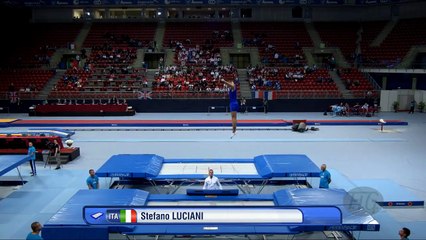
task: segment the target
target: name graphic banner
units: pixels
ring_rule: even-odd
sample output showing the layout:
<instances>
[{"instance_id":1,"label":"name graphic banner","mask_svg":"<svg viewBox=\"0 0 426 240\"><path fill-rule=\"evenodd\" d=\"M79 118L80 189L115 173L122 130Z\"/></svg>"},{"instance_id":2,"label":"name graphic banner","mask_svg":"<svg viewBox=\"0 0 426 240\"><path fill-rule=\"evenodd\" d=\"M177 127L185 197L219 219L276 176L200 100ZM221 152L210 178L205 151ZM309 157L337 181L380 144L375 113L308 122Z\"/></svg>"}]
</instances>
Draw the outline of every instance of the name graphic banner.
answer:
<instances>
[{"instance_id":1,"label":"name graphic banner","mask_svg":"<svg viewBox=\"0 0 426 240\"><path fill-rule=\"evenodd\" d=\"M133 208L125 207L121 208L115 207L111 208L97 207L85 207L83 211L84 218L87 223L95 225L134 224L204 224L208 223L221 224L271 224L294 225L299 225L304 224L305 220L303 209L294 208L246 207L213 207L209 208L203 207L153 207ZM341 213L337 208L331 207L319 207L317 208L309 208L307 212L308 222L312 222L312 218L316 218L327 219L334 224L341 224Z\"/></svg>"}]
</instances>

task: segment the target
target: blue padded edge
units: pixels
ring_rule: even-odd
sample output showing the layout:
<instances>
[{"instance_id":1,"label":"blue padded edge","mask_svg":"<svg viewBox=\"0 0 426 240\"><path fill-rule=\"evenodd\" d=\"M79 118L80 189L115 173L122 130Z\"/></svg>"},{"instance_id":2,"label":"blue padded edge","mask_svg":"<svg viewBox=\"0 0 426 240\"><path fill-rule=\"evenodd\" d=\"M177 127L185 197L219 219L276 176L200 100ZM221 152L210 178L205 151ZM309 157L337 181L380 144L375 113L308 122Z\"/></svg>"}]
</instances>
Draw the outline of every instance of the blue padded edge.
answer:
<instances>
[{"instance_id":1,"label":"blue padded edge","mask_svg":"<svg viewBox=\"0 0 426 240\"><path fill-rule=\"evenodd\" d=\"M161 170L164 158L154 154L121 154L113 156L104 163L96 172L97 176L102 177L122 177L145 178L153 178L157 176Z\"/></svg>"},{"instance_id":2,"label":"blue padded edge","mask_svg":"<svg viewBox=\"0 0 426 240\"><path fill-rule=\"evenodd\" d=\"M28 130L34 131L38 131L42 132L47 131L53 131L62 132L64 136L65 135L71 136L75 134L75 131L67 130L59 128L29 128Z\"/></svg>"},{"instance_id":3,"label":"blue padded edge","mask_svg":"<svg viewBox=\"0 0 426 240\"><path fill-rule=\"evenodd\" d=\"M94 240L109 240L109 232L108 227L104 226L67 226L66 228L62 227L51 227L43 228L42 234L43 240L73 240L77 239Z\"/></svg>"},{"instance_id":4,"label":"blue padded edge","mask_svg":"<svg viewBox=\"0 0 426 240\"><path fill-rule=\"evenodd\" d=\"M83 189L85 190L80 190L70 198L66 204L53 216L45 224L44 229L48 226L73 225L74 226L83 226L87 225L82 216L84 206L145 206L149 193L145 191L134 189L127 189L117 190L103 189L93 190Z\"/></svg>"},{"instance_id":5,"label":"blue padded edge","mask_svg":"<svg viewBox=\"0 0 426 240\"><path fill-rule=\"evenodd\" d=\"M0 176L1 176L12 170L22 164L30 160L30 157L27 155L0 155Z\"/></svg>"},{"instance_id":6,"label":"blue padded edge","mask_svg":"<svg viewBox=\"0 0 426 240\"><path fill-rule=\"evenodd\" d=\"M273 193L274 201L280 206L289 206L287 205L296 206L319 206L342 205L344 201L343 195L344 196L349 194L343 189L327 189L309 188L304 189L285 189L279 190ZM297 195L297 198L293 197Z\"/></svg>"},{"instance_id":7,"label":"blue padded edge","mask_svg":"<svg viewBox=\"0 0 426 240\"><path fill-rule=\"evenodd\" d=\"M356 224L361 230L368 225L374 220L372 216L365 211L360 204L358 204L344 189L283 189L274 193L274 201L281 206L331 206L335 206L339 208L342 214L343 224ZM381 226L379 225L374 229L377 229Z\"/></svg>"},{"instance_id":8,"label":"blue padded edge","mask_svg":"<svg viewBox=\"0 0 426 240\"><path fill-rule=\"evenodd\" d=\"M290 154L284 155L262 155L254 157L254 163L259 175L260 175L264 178L281 177L319 177L320 170L306 155Z\"/></svg>"},{"instance_id":9,"label":"blue padded edge","mask_svg":"<svg viewBox=\"0 0 426 240\"><path fill-rule=\"evenodd\" d=\"M264 155L259 155L261 156L256 156L254 159L254 163L259 175L260 175L265 178L271 178L272 176L272 168L269 163L270 162L266 160L266 156Z\"/></svg>"},{"instance_id":10,"label":"blue padded edge","mask_svg":"<svg viewBox=\"0 0 426 240\"><path fill-rule=\"evenodd\" d=\"M158 176L162 168L162 163L163 165L164 158L157 155L152 155L151 159L149 161L149 168L146 169L147 178L148 177L153 177Z\"/></svg>"}]
</instances>

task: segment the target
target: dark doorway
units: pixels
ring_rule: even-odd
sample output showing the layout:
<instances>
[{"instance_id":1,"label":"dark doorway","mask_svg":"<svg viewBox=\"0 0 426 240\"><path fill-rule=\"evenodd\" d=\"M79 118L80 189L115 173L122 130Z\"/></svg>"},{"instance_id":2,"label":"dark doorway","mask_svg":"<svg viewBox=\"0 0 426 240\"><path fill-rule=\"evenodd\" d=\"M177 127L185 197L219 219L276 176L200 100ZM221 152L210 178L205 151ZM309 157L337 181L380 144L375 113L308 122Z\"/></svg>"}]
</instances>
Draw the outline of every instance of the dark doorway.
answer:
<instances>
[{"instance_id":1,"label":"dark doorway","mask_svg":"<svg viewBox=\"0 0 426 240\"><path fill-rule=\"evenodd\" d=\"M334 56L330 53L321 53L319 54L315 54L313 55L315 60L318 64L321 67L325 67L329 66L329 60Z\"/></svg>"},{"instance_id":2,"label":"dark doorway","mask_svg":"<svg viewBox=\"0 0 426 240\"><path fill-rule=\"evenodd\" d=\"M244 8L246 9L241 9L241 15L240 13L241 18L252 18L252 9L250 8Z\"/></svg>"},{"instance_id":3,"label":"dark doorway","mask_svg":"<svg viewBox=\"0 0 426 240\"><path fill-rule=\"evenodd\" d=\"M250 54L246 53L247 54L230 54L230 63L234 65L237 68L245 68L250 65L251 61L250 60Z\"/></svg>"},{"instance_id":4,"label":"dark doorway","mask_svg":"<svg viewBox=\"0 0 426 240\"><path fill-rule=\"evenodd\" d=\"M303 16L303 11L302 7L298 6L293 8L292 9L292 17L295 18L302 18Z\"/></svg>"},{"instance_id":5,"label":"dark doorway","mask_svg":"<svg viewBox=\"0 0 426 240\"><path fill-rule=\"evenodd\" d=\"M163 67L164 65L164 54L162 53L145 53L144 60L145 63L148 69L155 69L159 68L160 64L160 60Z\"/></svg>"},{"instance_id":6,"label":"dark doorway","mask_svg":"<svg viewBox=\"0 0 426 240\"><path fill-rule=\"evenodd\" d=\"M420 53L416 56L415 60L412 65L412 68L419 69L426 69L426 53Z\"/></svg>"}]
</instances>

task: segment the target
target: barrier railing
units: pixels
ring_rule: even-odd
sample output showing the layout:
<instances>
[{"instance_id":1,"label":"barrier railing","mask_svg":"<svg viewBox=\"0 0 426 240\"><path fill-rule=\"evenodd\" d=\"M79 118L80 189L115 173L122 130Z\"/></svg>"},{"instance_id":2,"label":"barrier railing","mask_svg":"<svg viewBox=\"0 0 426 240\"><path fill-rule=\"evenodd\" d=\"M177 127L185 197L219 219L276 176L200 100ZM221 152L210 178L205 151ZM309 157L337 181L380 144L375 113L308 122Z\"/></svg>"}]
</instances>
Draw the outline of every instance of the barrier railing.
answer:
<instances>
[{"instance_id":1,"label":"barrier railing","mask_svg":"<svg viewBox=\"0 0 426 240\"><path fill-rule=\"evenodd\" d=\"M226 92L218 93L220 92L196 92L174 91L135 91L131 92L111 91L107 92L101 91L92 91L88 92L53 92L49 95L49 99L53 100L56 99L108 99L114 97L121 99L224 99L228 97L228 93Z\"/></svg>"},{"instance_id":2,"label":"barrier railing","mask_svg":"<svg viewBox=\"0 0 426 240\"><path fill-rule=\"evenodd\" d=\"M293 91L295 90L290 91L286 90L282 90L278 91L274 91L272 95L272 99L327 99L342 98L342 94L339 91L335 90L330 91L318 90L308 90L300 91L302 90Z\"/></svg>"},{"instance_id":3,"label":"barrier railing","mask_svg":"<svg viewBox=\"0 0 426 240\"><path fill-rule=\"evenodd\" d=\"M380 90L351 90L352 95L353 93L354 98L361 99L375 99L380 98Z\"/></svg>"},{"instance_id":4,"label":"barrier railing","mask_svg":"<svg viewBox=\"0 0 426 240\"><path fill-rule=\"evenodd\" d=\"M75 100L108 99L114 98L121 99L139 99L143 100L156 99L228 99L228 92L195 92L161 91L149 91L127 92L114 91L114 92L97 91L83 92L63 92L53 92L49 95L48 100L56 100L60 99ZM339 91L335 90L329 91L307 90L303 91L299 90L282 90L276 91L268 91L272 99L339 99L343 97ZM362 90L353 90L352 92L355 98L377 98L381 95L379 90L370 91ZM34 99L37 93L33 92L25 93L17 92L17 95L20 100L27 99ZM10 100L16 101L15 97L12 99L9 92L0 92L0 100ZM252 98L256 98L256 94L252 91Z\"/></svg>"},{"instance_id":5,"label":"barrier railing","mask_svg":"<svg viewBox=\"0 0 426 240\"><path fill-rule=\"evenodd\" d=\"M10 92L0 92L0 100L9 100L12 102L18 102L19 100L34 99L38 93L39 92L33 91L29 92L17 91L12 93Z\"/></svg>"}]
</instances>

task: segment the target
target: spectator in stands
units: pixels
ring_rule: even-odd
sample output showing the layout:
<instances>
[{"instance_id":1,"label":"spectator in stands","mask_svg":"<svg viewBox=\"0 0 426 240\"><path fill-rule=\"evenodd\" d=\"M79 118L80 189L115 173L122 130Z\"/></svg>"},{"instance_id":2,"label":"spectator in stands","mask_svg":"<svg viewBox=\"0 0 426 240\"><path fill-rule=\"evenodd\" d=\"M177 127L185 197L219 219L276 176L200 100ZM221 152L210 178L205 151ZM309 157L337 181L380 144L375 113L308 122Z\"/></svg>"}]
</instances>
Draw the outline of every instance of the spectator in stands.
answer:
<instances>
[{"instance_id":1,"label":"spectator in stands","mask_svg":"<svg viewBox=\"0 0 426 240\"><path fill-rule=\"evenodd\" d=\"M61 169L61 165L60 150L60 146L55 138L54 140L51 151L51 155L50 157L55 159L57 163L55 170L57 170Z\"/></svg>"},{"instance_id":2,"label":"spectator in stands","mask_svg":"<svg viewBox=\"0 0 426 240\"><path fill-rule=\"evenodd\" d=\"M232 131L233 135L230 137L232 138L234 137L236 133L237 123L237 114L239 106L238 104L237 95L237 89L234 83L232 82L228 82L223 79L221 79L221 83L222 82L230 88L229 90L230 108L231 115L232 119Z\"/></svg>"},{"instance_id":3,"label":"spectator in stands","mask_svg":"<svg viewBox=\"0 0 426 240\"><path fill-rule=\"evenodd\" d=\"M410 229L409 229L405 227L404 227L400 230L399 231L399 235L401 240L409 240L409 238L407 237L409 237L411 233Z\"/></svg>"},{"instance_id":4,"label":"spectator in stands","mask_svg":"<svg viewBox=\"0 0 426 240\"><path fill-rule=\"evenodd\" d=\"M263 101L264 113L267 114L268 110L268 99L265 98Z\"/></svg>"},{"instance_id":5,"label":"spectator in stands","mask_svg":"<svg viewBox=\"0 0 426 240\"><path fill-rule=\"evenodd\" d=\"M97 176L95 175L95 171L92 169L90 169L89 172L90 176L87 178L86 183L89 189L99 189L99 180Z\"/></svg>"},{"instance_id":6,"label":"spectator in stands","mask_svg":"<svg viewBox=\"0 0 426 240\"><path fill-rule=\"evenodd\" d=\"M218 190L218 189L222 190L222 185L221 185L219 180L215 175L214 177L214 173L213 169L209 169L209 175L205 180L204 184L203 189L212 190Z\"/></svg>"},{"instance_id":7,"label":"spectator in stands","mask_svg":"<svg viewBox=\"0 0 426 240\"><path fill-rule=\"evenodd\" d=\"M160 57L158 64L159 68L159 69L163 69L164 65L164 61L163 57Z\"/></svg>"},{"instance_id":8,"label":"spectator in stands","mask_svg":"<svg viewBox=\"0 0 426 240\"><path fill-rule=\"evenodd\" d=\"M413 100L410 102L410 107L409 114L412 113L410 114L414 114L415 104L416 106L416 102L417 101Z\"/></svg>"},{"instance_id":9,"label":"spectator in stands","mask_svg":"<svg viewBox=\"0 0 426 240\"><path fill-rule=\"evenodd\" d=\"M325 169L327 168L326 164L322 164L321 167L320 177L320 181L319 188L326 188L328 189L331 182L331 174Z\"/></svg>"},{"instance_id":10,"label":"spectator in stands","mask_svg":"<svg viewBox=\"0 0 426 240\"><path fill-rule=\"evenodd\" d=\"M35 147L34 147L32 142L29 142L28 145L29 145L28 150L28 154L30 158L31 175L32 176L33 176L37 175L36 170L35 159L36 161L36 151Z\"/></svg>"},{"instance_id":11,"label":"spectator in stands","mask_svg":"<svg viewBox=\"0 0 426 240\"><path fill-rule=\"evenodd\" d=\"M296 41L295 44L295 49L299 50L300 48L301 50L301 46L299 41Z\"/></svg>"},{"instance_id":12,"label":"spectator in stands","mask_svg":"<svg viewBox=\"0 0 426 240\"><path fill-rule=\"evenodd\" d=\"M352 84L352 86L356 86L356 87L360 85L360 84L359 80L354 80Z\"/></svg>"},{"instance_id":13,"label":"spectator in stands","mask_svg":"<svg viewBox=\"0 0 426 240\"><path fill-rule=\"evenodd\" d=\"M117 100L116 96L113 96L110 100L110 104L118 104L118 98Z\"/></svg>"},{"instance_id":14,"label":"spectator in stands","mask_svg":"<svg viewBox=\"0 0 426 240\"><path fill-rule=\"evenodd\" d=\"M370 104L366 103L361 107L361 109L363 113L363 114L367 115L369 110L369 105Z\"/></svg>"},{"instance_id":15,"label":"spectator in stands","mask_svg":"<svg viewBox=\"0 0 426 240\"><path fill-rule=\"evenodd\" d=\"M246 101L245 97L242 97L241 101L240 102L240 111L243 113L247 112Z\"/></svg>"},{"instance_id":16,"label":"spectator in stands","mask_svg":"<svg viewBox=\"0 0 426 240\"><path fill-rule=\"evenodd\" d=\"M346 102L344 105L344 114L345 116L349 116L351 108L350 110L350 108L349 104Z\"/></svg>"},{"instance_id":17,"label":"spectator in stands","mask_svg":"<svg viewBox=\"0 0 426 240\"><path fill-rule=\"evenodd\" d=\"M32 232L28 233L26 240L42 240L44 239L40 236L40 232L42 229L42 225L38 222L33 222L31 225Z\"/></svg>"}]
</instances>

